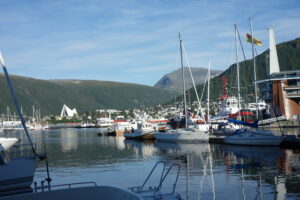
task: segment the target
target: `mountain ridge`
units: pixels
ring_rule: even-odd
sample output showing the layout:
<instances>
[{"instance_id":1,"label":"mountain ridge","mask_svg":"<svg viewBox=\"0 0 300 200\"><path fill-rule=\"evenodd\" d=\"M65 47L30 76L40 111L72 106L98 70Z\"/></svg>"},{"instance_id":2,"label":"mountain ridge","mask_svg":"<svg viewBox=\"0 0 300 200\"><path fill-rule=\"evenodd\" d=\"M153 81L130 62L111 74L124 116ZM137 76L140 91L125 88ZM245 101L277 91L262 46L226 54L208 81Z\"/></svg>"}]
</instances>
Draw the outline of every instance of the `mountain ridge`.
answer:
<instances>
[{"instance_id":1,"label":"mountain ridge","mask_svg":"<svg viewBox=\"0 0 300 200\"><path fill-rule=\"evenodd\" d=\"M125 83L109 81L62 79L59 81L47 80L25 77L17 75L10 75L15 91L17 97L24 112L28 113L28 114L32 112L32 106L34 106L41 109L42 114L59 114L63 104L76 109L81 113L89 110L114 108L117 109L126 109L143 106L148 106L166 103L168 101L173 98L175 94L174 92L156 88L149 86L132 83ZM0 99L0 112L5 114L7 105L14 110L14 106L7 85L4 75L0 73L0 90L2 94Z\"/></svg>"},{"instance_id":2,"label":"mountain ridge","mask_svg":"<svg viewBox=\"0 0 300 200\"><path fill-rule=\"evenodd\" d=\"M181 68L178 69L164 75L153 87L160 88L173 91L182 92L182 72ZM191 67L191 72L193 76L194 82L195 80L195 85L198 85L204 83L206 79L208 69L196 67ZM186 78L185 83L186 81L186 88L188 89L193 87L192 78L191 80L190 72L188 67L184 67L184 75ZM211 70L211 76L215 76L220 73L224 71L220 70Z\"/></svg>"}]
</instances>

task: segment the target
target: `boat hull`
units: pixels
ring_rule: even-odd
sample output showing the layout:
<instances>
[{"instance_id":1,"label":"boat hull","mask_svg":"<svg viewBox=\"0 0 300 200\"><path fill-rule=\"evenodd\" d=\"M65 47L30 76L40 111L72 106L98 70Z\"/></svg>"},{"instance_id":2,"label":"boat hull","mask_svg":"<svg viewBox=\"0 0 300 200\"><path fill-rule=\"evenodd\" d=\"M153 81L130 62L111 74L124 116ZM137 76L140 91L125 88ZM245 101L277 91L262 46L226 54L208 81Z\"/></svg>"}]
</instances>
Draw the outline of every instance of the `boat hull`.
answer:
<instances>
[{"instance_id":1,"label":"boat hull","mask_svg":"<svg viewBox=\"0 0 300 200\"><path fill-rule=\"evenodd\" d=\"M224 143L226 144L241 145L260 146L279 146L285 137L280 136L269 135L257 134L254 132L246 132L236 135L226 136L224 139Z\"/></svg>"},{"instance_id":2,"label":"boat hull","mask_svg":"<svg viewBox=\"0 0 300 200\"><path fill-rule=\"evenodd\" d=\"M127 139L136 140L150 140L154 139L154 135L153 132L145 133L137 133L133 132L135 133L124 133L124 137Z\"/></svg>"},{"instance_id":3,"label":"boat hull","mask_svg":"<svg viewBox=\"0 0 300 200\"><path fill-rule=\"evenodd\" d=\"M160 132L156 132L153 137L159 141L174 142L187 142L191 143L198 142L208 142L209 138L209 134L203 131L196 131L190 132L192 131L178 130L173 130L175 131Z\"/></svg>"},{"instance_id":4,"label":"boat hull","mask_svg":"<svg viewBox=\"0 0 300 200\"><path fill-rule=\"evenodd\" d=\"M33 181L34 174L35 168L36 157L34 156L27 156L25 157L20 157L11 159L7 164L4 164L0 165L0 192L6 190L10 190L30 187Z\"/></svg>"}]
</instances>

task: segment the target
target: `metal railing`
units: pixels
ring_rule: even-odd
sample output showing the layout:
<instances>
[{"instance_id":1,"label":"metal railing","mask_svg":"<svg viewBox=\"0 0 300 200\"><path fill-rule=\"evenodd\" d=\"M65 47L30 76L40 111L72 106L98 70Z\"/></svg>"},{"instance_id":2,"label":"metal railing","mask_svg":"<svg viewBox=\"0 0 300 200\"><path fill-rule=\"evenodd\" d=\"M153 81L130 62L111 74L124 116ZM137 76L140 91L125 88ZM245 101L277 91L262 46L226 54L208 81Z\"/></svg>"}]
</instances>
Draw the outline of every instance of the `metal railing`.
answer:
<instances>
[{"instance_id":1,"label":"metal railing","mask_svg":"<svg viewBox=\"0 0 300 200\"><path fill-rule=\"evenodd\" d=\"M142 185L142 186L133 187L129 188L132 192L138 193L145 197L153 197L154 199L158 199L162 197L163 196L170 195L174 195L177 183L180 170L180 165L178 164L171 164L169 168L166 171L166 168L167 162L163 161L158 161L153 168L147 177ZM165 182L166 178L170 175L170 171L175 168L177 168L177 170L176 177L172 186L172 192L170 193L161 193L161 191L162 187ZM162 167L159 182L157 185L150 187L146 189L145 187L156 170L157 171L158 167L161 163Z\"/></svg>"},{"instance_id":2,"label":"metal railing","mask_svg":"<svg viewBox=\"0 0 300 200\"><path fill-rule=\"evenodd\" d=\"M47 184L49 185L44 185L45 181L41 181L41 186L38 186L36 181L35 183L34 181L34 192L41 192L50 191L57 188L66 189L66 188L69 189L74 188L74 186L79 186L86 185L90 186L91 185L95 187L98 185L94 182L78 182L66 184L51 185Z\"/></svg>"}]
</instances>

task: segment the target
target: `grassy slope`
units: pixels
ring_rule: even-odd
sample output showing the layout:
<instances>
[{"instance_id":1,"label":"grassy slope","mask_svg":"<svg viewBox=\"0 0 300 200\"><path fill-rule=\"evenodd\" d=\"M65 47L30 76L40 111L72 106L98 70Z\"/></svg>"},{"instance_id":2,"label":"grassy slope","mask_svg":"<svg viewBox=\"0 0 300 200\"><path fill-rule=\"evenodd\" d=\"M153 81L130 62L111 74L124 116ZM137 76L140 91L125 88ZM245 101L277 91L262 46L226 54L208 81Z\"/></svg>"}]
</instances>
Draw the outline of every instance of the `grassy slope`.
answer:
<instances>
[{"instance_id":1,"label":"grassy slope","mask_svg":"<svg viewBox=\"0 0 300 200\"><path fill-rule=\"evenodd\" d=\"M76 107L79 112L83 112L88 110L106 108L112 108L121 109L137 107L143 105L153 105L165 103L165 102L170 100L174 95L174 93L160 89L142 85L112 82L94 81L81 81L77 83L73 81L49 81L17 76L11 76L12 81L18 98L21 105L26 113L32 113L32 105L41 109L42 114L58 114L64 104L68 105L71 108ZM11 111L14 107L8 89L6 82L2 74L0 77L0 89L1 93L0 104L0 113L6 113L6 106L10 106Z\"/></svg>"}]
</instances>

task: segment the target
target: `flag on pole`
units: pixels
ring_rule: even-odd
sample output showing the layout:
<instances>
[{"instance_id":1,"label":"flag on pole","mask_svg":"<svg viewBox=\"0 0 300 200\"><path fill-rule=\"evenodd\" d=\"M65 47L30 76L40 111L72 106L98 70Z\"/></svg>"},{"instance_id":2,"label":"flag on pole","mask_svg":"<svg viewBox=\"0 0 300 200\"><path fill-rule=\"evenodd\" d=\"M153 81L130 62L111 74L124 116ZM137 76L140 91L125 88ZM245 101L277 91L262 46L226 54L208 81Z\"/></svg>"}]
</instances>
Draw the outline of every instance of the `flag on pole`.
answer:
<instances>
[{"instance_id":1,"label":"flag on pole","mask_svg":"<svg viewBox=\"0 0 300 200\"><path fill-rule=\"evenodd\" d=\"M260 46L262 45L262 42L259 40L253 37L253 44ZM246 36L246 41L252 43L252 36L251 35L247 33Z\"/></svg>"}]
</instances>

